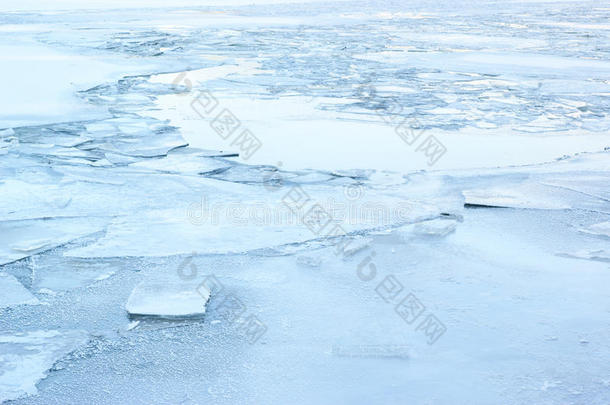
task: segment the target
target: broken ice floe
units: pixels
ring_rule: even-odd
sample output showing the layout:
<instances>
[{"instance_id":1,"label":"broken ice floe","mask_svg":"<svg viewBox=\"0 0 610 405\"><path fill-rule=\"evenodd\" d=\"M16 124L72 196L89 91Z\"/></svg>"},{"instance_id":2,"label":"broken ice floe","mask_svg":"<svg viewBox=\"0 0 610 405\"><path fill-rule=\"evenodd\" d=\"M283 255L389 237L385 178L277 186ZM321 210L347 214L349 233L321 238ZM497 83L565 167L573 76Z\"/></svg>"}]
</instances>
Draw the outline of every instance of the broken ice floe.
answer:
<instances>
[{"instance_id":1,"label":"broken ice floe","mask_svg":"<svg viewBox=\"0 0 610 405\"><path fill-rule=\"evenodd\" d=\"M325 236L334 228L333 223L340 224L344 233L351 236L365 234L371 231L438 218L442 211L437 207L434 199L428 202L411 201L403 197L372 190L359 200L353 210L334 208L334 215L330 218L332 205L339 205L335 198L347 199L341 191L326 185L308 185L305 189L313 202L301 212L291 211L284 197L291 189L285 186L280 193L268 192L263 186L247 185L196 178L201 190L211 190L203 196L191 194L190 200L180 201L173 195L162 194L151 203L158 204L164 200L167 205L179 202L184 208L154 209L143 207L138 213L113 219L103 236L89 245L75 248L64 254L71 257L166 256L180 254L190 254L194 251L203 254L243 253L261 249L303 248L305 243L317 240L330 245L333 241ZM315 227L304 224L315 202L328 205L325 232L316 231ZM247 193L249 199L244 201L242 193Z\"/></svg>"},{"instance_id":2,"label":"broken ice floe","mask_svg":"<svg viewBox=\"0 0 610 405\"><path fill-rule=\"evenodd\" d=\"M164 156L171 150L189 145L177 133L172 136L165 134L162 136L151 134L146 136L140 135L136 135L115 139L108 139L95 147L104 152L119 153L134 157L141 157L146 158Z\"/></svg>"},{"instance_id":3,"label":"broken ice floe","mask_svg":"<svg viewBox=\"0 0 610 405\"><path fill-rule=\"evenodd\" d=\"M570 31L565 31L549 22L548 14L528 4L528 14L507 12L511 16L518 14L515 24L501 24L502 16L482 9L482 14L472 13L468 8L469 18L448 19L441 15L405 22L403 13L388 12L379 32L363 30L361 23L342 25L346 22L342 16L339 27L324 29L306 27L296 32L282 23L281 29L245 29L235 26L231 11L220 16L220 25L231 25L231 30L217 29L216 17L212 26L206 26L210 20L199 12L194 12L194 17L186 21L181 13L179 18L185 25L165 23L156 18L141 18L142 22L159 21L160 30L172 32L167 34L136 24L127 24L130 28L112 26L111 18L104 18L101 29L86 29L86 13L73 16L65 15L44 15L41 20L58 22L66 16L70 20L57 31L44 26L45 35L38 35L39 39L51 44L78 50L94 50L87 53L87 58L95 56L95 50L103 49L112 52L112 58L104 61L110 63L126 54L130 56L130 71L169 72L178 70L178 64L200 66L206 53L214 53L222 74L213 76L217 81L212 82L208 71L188 73L188 78L196 86L199 78L218 97L240 93L260 105L261 89L267 87L269 94L279 98L280 103L289 103L286 94L318 97L316 103L331 94L340 103L325 103L322 107L329 113L345 107L345 112L364 111L357 120L374 119L381 122L382 118L374 116L372 109L381 104L387 119L404 119L408 113L419 117L424 128L457 128L462 127L499 128L498 132L476 138L477 146L464 144L462 136L451 137L462 141L447 145L451 155L468 165L479 165L480 160L465 158L463 153L476 151L477 158L486 156L485 162L503 166L507 160L495 160L498 155L487 148L492 143L509 161L522 162L529 160L544 161L555 153L550 146L565 143L562 137L548 136L517 136L508 142L508 146L518 144L522 150L506 149L502 136L496 137L497 133L504 132L507 125L516 125L517 130L553 131L559 129L579 128L584 131L593 126L604 132L609 128L607 101L609 83L600 76L609 70L598 62L605 60L603 41L607 36L602 29L578 28L578 21L600 20L605 14L585 6L582 13L554 5L553 15L568 15L577 23L570 23ZM123 255L172 254L190 249L228 252L256 247L275 246L279 243L297 243L299 252L316 256L317 252L310 252L318 246L310 241L316 236L301 223L294 226L303 230L307 240L300 245L301 235L292 229L258 225L249 230L240 229L227 221L220 225L225 229L185 224L196 229L186 229L179 220L184 218L184 209L204 196L213 200L212 194L218 194L220 202L262 201L257 194L260 184L265 184L268 175L277 173L267 168L242 166L223 172L216 171L215 163L204 159L203 165L197 156L185 154L179 160L173 157L187 148L170 150L165 158L166 145L159 141L160 158L149 159L148 155L126 156L138 150L152 151L156 146L147 144L147 137L166 133L173 137L171 128L162 129L166 122L144 122L135 114L146 108L157 108L164 113L163 103L152 106L155 97L161 94L174 94L178 89L170 90L177 74L166 73L166 86L147 82L145 77L129 77L107 86L103 85L86 92L85 99L107 108L116 119L78 124L72 123L54 126L53 130L47 131L43 128L16 129L1 136L18 135L0 145L0 152L3 156L0 162L0 182L14 178L21 181L0 189L6 203L0 206L3 219L18 219L77 215L82 217L101 215L114 218L114 223L108 235L81 250L80 254L115 256L116 265L95 267L96 260L74 260L60 254L44 254L33 274L31 291L59 290L79 285L88 285L89 280L106 276L112 267L123 274L116 280L109 280L108 287L135 274L124 274L125 263L146 262L145 258L132 261ZM282 120L275 118L280 114L267 114L271 110L263 106L250 114L238 105L230 109L258 136L270 131L283 135L291 134L289 142L294 142L292 129L304 128L307 135L322 134L326 139L308 139L314 150L313 154L330 156L312 160L326 171L332 166L317 162L344 160L339 155L349 157L344 162L360 167L380 167L377 163L410 161L408 148L394 135L387 139L396 141L396 155L389 156L385 139L380 131L364 129L378 140L379 149L362 148L371 138L353 139L358 133L347 127L333 127L331 121L321 122L301 116L294 127L279 126L276 132L273 127ZM596 167L587 172L596 171L597 180L588 175L592 181L585 185L582 181L584 171L565 181L565 175L540 179L546 183L535 186L547 193L541 197L526 190L515 193L505 193L501 189L513 187L515 178L498 168L487 179L475 174L461 182L453 173L442 178L447 188L498 189L501 196L512 198L511 203L520 207L543 204L608 210L606 202L594 196L608 198L606 174ZM353 197L359 197L358 189L367 195L382 187L388 192L372 199L371 203L390 204L388 196L398 196L436 205L443 193L428 187L434 180L429 172L421 176L424 188L416 188L412 176L390 175L380 178L374 174L365 174L332 172L344 176L331 181L332 176L324 172L312 171L299 176L283 173L287 184L317 183L326 185L326 193L317 193L313 199L323 202L345 192L338 185L363 184L366 188L353 188ZM188 351L189 344L202 339L191 340L193 329L181 336L159 339L161 335L144 333L114 342L119 350L106 352L109 357L120 358L120 365L145 369L151 364L168 364L157 354L167 352L167 343L185 343ZM390 306L375 314L375 305L368 305L367 295L351 289L328 289L321 277L315 281L319 288L307 290L316 294L310 302L323 302L327 291L340 311L341 303L353 298L354 304L363 303L366 307L363 313L355 317L361 321L373 313L381 326L372 331L374 338L377 329L383 335L387 325L393 326L397 322L386 323L385 316L396 317ZM54 383L38 402L77 402L82 391L81 377L91 376L87 371L99 366L106 356L93 356L74 370L61 373L59 386L78 386L78 389L57 390ZM95 298L94 302L108 302L119 307L126 301L121 290L99 286L92 291L79 291L51 301L54 312L61 313L68 306ZM441 292L428 298L430 305L439 305L459 318L463 315L471 319L470 307L476 312L480 324L487 326L493 319L472 305L466 309L458 296L448 295ZM362 73L374 71L378 74L376 87L378 100L347 100L355 81L361 80ZM334 352L339 356L364 357L385 357L386 352L397 352L386 346L353 347L355 335L351 332L349 338ZM196 118L191 121L194 137L200 137L202 147L229 148L231 141L225 142L211 132L207 121ZM15 242L11 247L18 253L35 253L54 240L54 235L39 235L34 234ZM234 60L232 56L258 61L267 74L225 76ZM11 314L8 323L19 329L23 322L48 322L47 317L33 318L40 308L33 307L3 312ZM110 401L140 394L132 388L133 378L122 378L112 379L116 384L106 395ZM439 221L410 227L409 235L444 235L455 227ZM517 220L533 213L498 211L492 212L468 213L468 226L481 225L484 232L486 223L481 224L477 221L486 216L499 218L518 216ZM220 382L231 379L233 367L224 367L235 359L230 356L222 356L221 362L208 361L199 363L208 370L219 363L220 380L213 371L211 376ZM284 316L284 312L278 313L284 324L284 340L296 337L308 340L307 331L321 328L299 328L299 322L292 324ZM491 374L508 376L505 380L498 382L504 387L513 387L515 380L510 376L523 375L511 363L507 369L504 362L498 362ZM560 148L562 154L577 150L592 150L586 134L576 133L570 142L573 146ZM162 69L151 67L148 59L133 56L155 55L158 61L163 53L177 53L181 46L179 58L173 57L172 63L163 63ZM249 389L249 378L244 382L238 379L236 385L224 384L213 393L237 394ZM576 64L574 69L547 69L545 57L560 54L574 58L552 59L560 65ZM553 319L553 313L546 311L550 318L544 331L523 327L524 331L543 336L552 328L557 334L558 319ZM7 21L18 20L21 32L25 21L40 20L40 15L20 14L3 16ZM288 283L282 283L281 288L271 288L273 301L280 298L280 309L283 296L290 297L291 290ZM287 168L290 159L284 157L287 149L272 139L265 141L266 149L277 149ZM84 325L93 325L100 314L95 311L80 311L79 315ZM437 277L429 277L409 283L423 292ZM354 50L382 57L371 63L361 58L357 61L352 55ZM259 278L268 287L269 272L257 265L258 271L248 273ZM211 174L227 186L221 190L206 179L201 179L200 173ZM349 153L336 153L340 145L357 145L359 156ZM362 360L359 359L332 358L327 360L350 367ZM455 31L476 30L482 26L489 35L456 35ZM178 386L165 392L168 401L180 403L180 398L171 396L185 388ZM110 310L103 323L112 328L126 319L115 319ZM496 60L491 68L487 62L482 70L491 74L474 73L479 67L481 57ZM502 51L512 47L528 50L529 54L507 55ZM432 37L422 38L421 31L434 31L434 25L440 23L442 29ZM566 396L568 387L548 391L555 399ZM292 15L299 14L299 25L309 17L291 6L286 8ZM366 228L353 226L348 229L350 236L360 233L371 235ZM517 291L531 299L525 303L536 311L537 299L525 291ZM494 291L510 295L512 283L497 283L502 286ZM295 313L300 320L309 314L299 312L311 309L313 305L300 305ZM480 269L467 263L468 274L480 280ZM169 208L177 208L173 214L175 221L157 215ZM165 375L160 368L159 373L147 373L151 384ZM341 138L338 145L328 135L350 134L350 141ZM107 381L89 379L95 386L87 388L98 391ZM538 168L532 167L520 169L523 173L547 170L548 164ZM273 261L271 267L283 268L281 258L265 259ZM444 364L451 374L452 363L439 357L441 370ZM245 262L261 260L251 255L245 255L237 259ZM14 81L16 90L27 96L32 92L23 90L19 81ZM570 291L566 291L567 295L560 298L572 309ZM324 326L323 312L313 310L314 319L319 319ZM578 326L588 334L589 324L585 318ZM386 387L401 387L400 381L385 381ZM517 268L526 266L511 266L501 256L496 264ZM133 358L122 356L122 349L128 345ZM403 109L397 112L391 110L391 98ZM189 396L187 402L201 402L196 393ZM305 155L309 152L290 145L290 150ZM262 164L276 164L279 158L255 162ZM408 392L398 392L416 397L420 393L407 388ZM403 56L409 59L408 67L403 62L392 63ZM259 15L257 10L248 8L245 17L250 18L252 13ZM191 97L185 95L182 99L190 110ZM319 345L305 348L313 354L320 349ZM255 367L260 357L253 352L252 363ZM327 386L334 390L342 385L340 381ZM501 38L493 35L496 31L511 35ZM332 6L321 11L330 18ZM604 142L605 134L600 134L596 146ZM536 213L545 215L545 219L562 213ZM94 168L111 165L121 166L119 171L114 168ZM243 240L229 234L244 232ZM263 295L261 305L273 304ZM572 239L562 240L561 246L568 246ZM571 218L578 216L578 220L585 216L585 212L579 212ZM283 14L282 8L273 8L273 13ZM251 115L264 124L257 127ZM28 105L26 112L41 110ZM79 77L71 75L77 89ZM481 232L470 232L480 241ZM522 23L522 30L508 27ZM222 350L212 347L212 352L223 354ZM530 70L531 62L542 65ZM343 117L327 114L334 121ZM566 264L590 265L584 261ZM595 313L588 318L593 321L599 318ZM279 359L287 354L276 350ZM219 32L233 32L222 38ZM394 260L404 259L400 251ZM132 19L128 12L120 18ZM575 46L563 47L567 40ZM600 256L599 252L593 251L589 256ZM137 326L141 332L146 320ZM248 183L247 188L233 182ZM389 229L375 231L384 235ZM574 30L587 33L582 35L574 34ZM278 196L284 194L284 189L279 188ZM575 235L565 232L565 239ZM39 29L26 25L25 30ZM594 72L590 68L593 63L598 71ZM98 12L90 14L100 20ZM75 120L74 113L65 118ZM9 187L17 191L8 195ZM160 324L159 320L152 320L150 324ZM518 393L511 398L519 402ZM31 260L20 263L24 265L32 264ZM116 69L125 72L126 65ZM444 207L441 212L454 212ZM39 187L31 187L28 183L36 183ZM360 202L347 203L357 207ZM507 227L498 226L499 233ZM533 139L540 139L540 142L529 143ZM390 225L403 224L394 220ZM532 370L531 364L521 365ZM463 375L473 375L469 369ZM595 390L590 390L591 396L596 396ZM533 324L526 319L523 325ZM324 344L329 340L316 339ZM375 379L369 379L372 384L378 383ZM216 140L224 143L208 144ZM338 223L342 219L333 214ZM439 258L447 251L439 251ZM307 276L310 269L302 269ZM459 329L461 322L453 322ZM462 330L455 330L458 338ZM367 9L375 5L364 4ZM572 355L568 347L566 356ZM26 144L19 148L19 141ZM268 236L276 232L278 237ZM372 339L367 343L379 343ZM501 51L494 55L491 50ZM28 192L21 194L19 188ZM257 25L262 24L257 16ZM564 166L560 170L571 170ZM458 263L458 269L465 266ZM535 58L539 52L545 53Z\"/></svg>"},{"instance_id":4,"label":"broken ice floe","mask_svg":"<svg viewBox=\"0 0 610 405\"><path fill-rule=\"evenodd\" d=\"M29 395L37 394L36 384L42 379L46 377L49 369L59 360L87 342L87 334L82 331L51 331L20 332L13 334L6 334L0 335L0 402L17 399Z\"/></svg>"},{"instance_id":5,"label":"broken ice floe","mask_svg":"<svg viewBox=\"0 0 610 405\"><path fill-rule=\"evenodd\" d=\"M524 209L579 209L609 214L610 198L608 183L608 152L586 153L568 156L546 164L493 169L478 169L461 172L445 173L463 187L464 205L468 207L500 207Z\"/></svg>"},{"instance_id":6,"label":"broken ice floe","mask_svg":"<svg viewBox=\"0 0 610 405\"><path fill-rule=\"evenodd\" d=\"M178 173L190 175L198 175L218 173L231 167L230 163L217 159L207 157L203 157L196 151L192 151L188 149L178 149L159 159L149 159L130 165L135 168L143 168L166 173Z\"/></svg>"},{"instance_id":7,"label":"broken ice floe","mask_svg":"<svg viewBox=\"0 0 610 405\"><path fill-rule=\"evenodd\" d=\"M87 218L56 218L52 219L38 219L19 221L0 221L0 265L8 263L57 247L84 236L94 233L103 229L103 220Z\"/></svg>"},{"instance_id":8,"label":"broken ice floe","mask_svg":"<svg viewBox=\"0 0 610 405\"><path fill-rule=\"evenodd\" d=\"M206 306L210 297L210 291L203 285L183 282L179 283L151 281L143 281L135 287L130 295L126 304L126 310L132 316L174 319L185 319L202 317L206 311Z\"/></svg>"},{"instance_id":9,"label":"broken ice floe","mask_svg":"<svg viewBox=\"0 0 610 405\"><path fill-rule=\"evenodd\" d=\"M548 195L545 196L533 195L532 190L520 185L513 188L509 187L490 189L463 190L466 206L517 208L544 209L567 209L569 206Z\"/></svg>"},{"instance_id":10,"label":"broken ice floe","mask_svg":"<svg viewBox=\"0 0 610 405\"><path fill-rule=\"evenodd\" d=\"M32 290L41 293L54 294L79 288L91 286L97 282L104 280L114 275L121 266L121 261L116 259L100 260L94 260L75 258L66 258L60 253L56 254L48 255L42 260L33 260L29 263L32 269Z\"/></svg>"},{"instance_id":11,"label":"broken ice floe","mask_svg":"<svg viewBox=\"0 0 610 405\"><path fill-rule=\"evenodd\" d=\"M352 256L361 251L369 247L373 241L373 238L364 237L358 236L360 237L355 237L348 240L345 244L346 247L343 250L343 256L348 257Z\"/></svg>"},{"instance_id":12,"label":"broken ice floe","mask_svg":"<svg viewBox=\"0 0 610 405\"><path fill-rule=\"evenodd\" d=\"M0 308L9 307L17 305L36 305L40 303L38 299L34 296L14 277L12 275L0 273Z\"/></svg>"}]
</instances>

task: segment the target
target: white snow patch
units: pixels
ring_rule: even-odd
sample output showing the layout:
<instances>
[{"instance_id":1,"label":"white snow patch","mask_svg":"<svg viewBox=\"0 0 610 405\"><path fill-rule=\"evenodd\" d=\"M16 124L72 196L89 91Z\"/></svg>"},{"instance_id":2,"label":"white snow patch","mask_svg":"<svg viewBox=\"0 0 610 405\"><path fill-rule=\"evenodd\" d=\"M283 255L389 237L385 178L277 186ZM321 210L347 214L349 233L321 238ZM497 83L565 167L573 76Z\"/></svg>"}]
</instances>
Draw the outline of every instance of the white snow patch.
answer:
<instances>
[{"instance_id":1,"label":"white snow patch","mask_svg":"<svg viewBox=\"0 0 610 405\"><path fill-rule=\"evenodd\" d=\"M504 188L480 189L464 190L462 193L465 199L465 204L471 205L491 207L518 208L541 209L567 209L571 207L559 201L551 195L532 195L526 187L517 187L512 188L508 187Z\"/></svg>"},{"instance_id":2,"label":"white snow patch","mask_svg":"<svg viewBox=\"0 0 610 405\"><path fill-rule=\"evenodd\" d=\"M592 225L585 229L581 229L581 232L598 236L607 237L605 238L610 238L610 221L606 221L606 222L599 223Z\"/></svg>"}]
</instances>

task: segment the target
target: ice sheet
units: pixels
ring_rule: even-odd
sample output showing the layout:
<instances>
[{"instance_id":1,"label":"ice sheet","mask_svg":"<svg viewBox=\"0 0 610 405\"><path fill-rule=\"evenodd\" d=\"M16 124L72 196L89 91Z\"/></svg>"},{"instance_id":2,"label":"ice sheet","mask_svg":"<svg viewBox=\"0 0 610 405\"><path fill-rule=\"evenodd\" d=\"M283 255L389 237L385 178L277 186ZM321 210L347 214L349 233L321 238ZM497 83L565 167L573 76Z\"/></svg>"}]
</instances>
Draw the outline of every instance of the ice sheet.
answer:
<instances>
[{"instance_id":1,"label":"ice sheet","mask_svg":"<svg viewBox=\"0 0 610 405\"><path fill-rule=\"evenodd\" d=\"M607 222L602 222L600 223L594 224L584 229L581 229L581 232L601 237L610 238L610 221L605 221Z\"/></svg>"},{"instance_id":2,"label":"ice sheet","mask_svg":"<svg viewBox=\"0 0 610 405\"><path fill-rule=\"evenodd\" d=\"M144 281L136 286L129 297L125 307L128 313L133 316L145 316L174 319L200 317L204 315L206 311L206 306L210 296L210 291L203 285L199 289L197 283L181 283Z\"/></svg>"},{"instance_id":3,"label":"ice sheet","mask_svg":"<svg viewBox=\"0 0 610 405\"><path fill-rule=\"evenodd\" d=\"M38 299L34 296L16 279L12 275L0 273L0 290L2 291L2 295L0 295L0 308L10 307L16 305L36 305L40 303Z\"/></svg>"},{"instance_id":4,"label":"ice sheet","mask_svg":"<svg viewBox=\"0 0 610 405\"><path fill-rule=\"evenodd\" d=\"M96 283L107 279L115 274L120 266L120 262L111 260L104 262L84 259L77 259L65 260L60 251L56 254L51 256L42 262L37 259L31 261L32 275L32 290L36 292L43 292L46 294L55 294L77 289L91 286Z\"/></svg>"},{"instance_id":5,"label":"ice sheet","mask_svg":"<svg viewBox=\"0 0 610 405\"><path fill-rule=\"evenodd\" d=\"M79 347L85 344L87 340L87 334L82 331L59 331L50 330L46 331L21 332L13 334L0 334L0 401L6 401L37 393L36 385L39 381L47 376L49 370L55 362Z\"/></svg>"},{"instance_id":6,"label":"ice sheet","mask_svg":"<svg viewBox=\"0 0 610 405\"><path fill-rule=\"evenodd\" d=\"M593 260L605 262L610 262L610 252L602 249L603 250L583 250L575 252L566 252L558 253L559 256L580 259Z\"/></svg>"},{"instance_id":7,"label":"ice sheet","mask_svg":"<svg viewBox=\"0 0 610 405\"><path fill-rule=\"evenodd\" d=\"M0 221L0 264L4 264L21 259L64 244L71 241L102 230L105 221L99 219L77 218L50 218L46 219L36 219L20 221Z\"/></svg>"},{"instance_id":8,"label":"ice sheet","mask_svg":"<svg viewBox=\"0 0 610 405\"><path fill-rule=\"evenodd\" d=\"M610 209L610 127L607 10L592 2L365 2L234 6L183 1L159 10L160 2L97 0L85 6L100 9L71 11L86 5L69 0L53 4L27 0L0 4L0 9L40 8L48 11L0 13L1 87L6 89L0 131L0 265L5 294L0 301L0 331L0 356L0 399L38 392L38 396L17 400L16 404L79 403L418 403L568 403L607 404L608 299L607 226ZM235 139L216 132L211 124L225 107L249 130L263 145L248 161ZM305 223L285 205L287 192L296 189L308 194L306 209L317 203L326 213L316 210ZM444 144L447 152L432 166L419 142L433 136ZM199 91L209 91L220 109L203 117L192 108ZM213 276L224 288L209 297L196 292L202 278ZM447 330L433 345L423 320L434 316ZM224 316L228 295L243 304L244 312L233 323ZM179 269L187 255L192 261L193 283L182 280ZM407 305L419 302L426 309L417 320L409 319ZM330 225L340 225L348 237L326 238ZM90 334L91 342L72 356L64 355ZM36 386L53 364L61 370ZM335 244L352 240L340 254Z\"/></svg>"}]
</instances>

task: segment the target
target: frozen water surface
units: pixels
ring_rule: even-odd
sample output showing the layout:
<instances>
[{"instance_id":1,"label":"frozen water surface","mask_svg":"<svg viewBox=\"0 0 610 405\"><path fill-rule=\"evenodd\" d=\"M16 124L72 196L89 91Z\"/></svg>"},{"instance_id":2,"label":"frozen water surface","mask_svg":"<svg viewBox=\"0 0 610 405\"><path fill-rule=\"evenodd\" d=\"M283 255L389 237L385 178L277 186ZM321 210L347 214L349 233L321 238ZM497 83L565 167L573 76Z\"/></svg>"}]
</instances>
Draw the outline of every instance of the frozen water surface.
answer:
<instances>
[{"instance_id":1,"label":"frozen water surface","mask_svg":"<svg viewBox=\"0 0 610 405\"><path fill-rule=\"evenodd\" d=\"M49 3L9 0L0 5L0 84L3 100L0 116L0 401L18 404L204 404L335 404L339 403L428 404L607 404L610 399L609 217L610 213L610 9L597 2L323 2L233 1L229 3L95 0L86 5L70 0ZM437 159L425 145L432 135L447 151ZM254 152L245 140L251 135L262 143Z\"/></svg>"},{"instance_id":2,"label":"frozen water surface","mask_svg":"<svg viewBox=\"0 0 610 405\"><path fill-rule=\"evenodd\" d=\"M39 304L39 300L34 296L25 288L12 275L6 274L0 274L0 284L2 288L3 294L0 298L0 307L4 308L16 305L35 305Z\"/></svg>"},{"instance_id":3,"label":"frozen water surface","mask_svg":"<svg viewBox=\"0 0 610 405\"><path fill-rule=\"evenodd\" d=\"M18 398L24 395L31 395L36 393L36 383L47 375L48 370L59 359L87 342L86 333L82 331L34 331L23 333L17 333L13 335L0 335L0 360L2 358L0 380L1 393L0 400L4 401Z\"/></svg>"}]
</instances>

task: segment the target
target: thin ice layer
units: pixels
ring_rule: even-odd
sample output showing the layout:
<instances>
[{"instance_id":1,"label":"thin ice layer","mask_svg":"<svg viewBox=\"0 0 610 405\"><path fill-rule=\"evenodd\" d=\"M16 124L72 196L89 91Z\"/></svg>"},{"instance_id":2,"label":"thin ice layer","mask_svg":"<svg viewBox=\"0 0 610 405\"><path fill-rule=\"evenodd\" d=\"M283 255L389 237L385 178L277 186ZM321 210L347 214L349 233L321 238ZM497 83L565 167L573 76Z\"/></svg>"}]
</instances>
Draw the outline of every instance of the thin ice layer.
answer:
<instances>
[{"instance_id":1,"label":"thin ice layer","mask_svg":"<svg viewBox=\"0 0 610 405\"><path fill-rule=\"evenodd\" d=\"M594 224L584 229L581 229L581 232L601 237L610 238L610 221L605 221L607 222L602 222L600 223Z\"/></svg>"},{"instance_id":2,"label":"thin ice layer","mask_svg":"<svg viewBox=\"0 0 610 405\"><path fill-rule=\"evenodd\" d=\"M40 303L38 299L34 296L16 279L12 275L0 273L0 291L2 292L0 295L0 308L10 307L16 305L36 305Z\"/></svg>"},{"instance_id":3,"label":"thin ice layer","mask_svg":"<svg viewBox=\"0 0 610 405\"><path fill-rule=\"evenodd\" d=\"M0 402L12 400L29 395L33 395L37 393L36 385L39 381L47 376L49 370L55 362L87 342L87 334L82 331L64 331L48 330L46 331L20 332L13 334L0 335Z\"/></svg>"},{"instance_id":4,"label":"thin ice layer","mask_svg":"<svg viewBox=\"0 0 610 405\"><path fill-rule=\"evenodd\" d=\"M0 265L8 263L57 247L84 236L94 233L103 229L104 220L92 218L53 218L45 219L38 219L19 221L6 221L0 222Z\"/></svg>"},{"instance_id":5,"label":"thin ice layer","mask_svg":"<svg viewBox=\"0 0 610 405\"><path fill-rule=\"evenodd\" d=\"M166 282L144 281L137 285L132 292L129 297L125 308L130 315L137 316L147 316L165 318L186 318L199 317L204 315L206 311L206 306L210 296L210 291L203 285L199 285L195 283L181 282Z\"/></svg>"}]
</instances>

